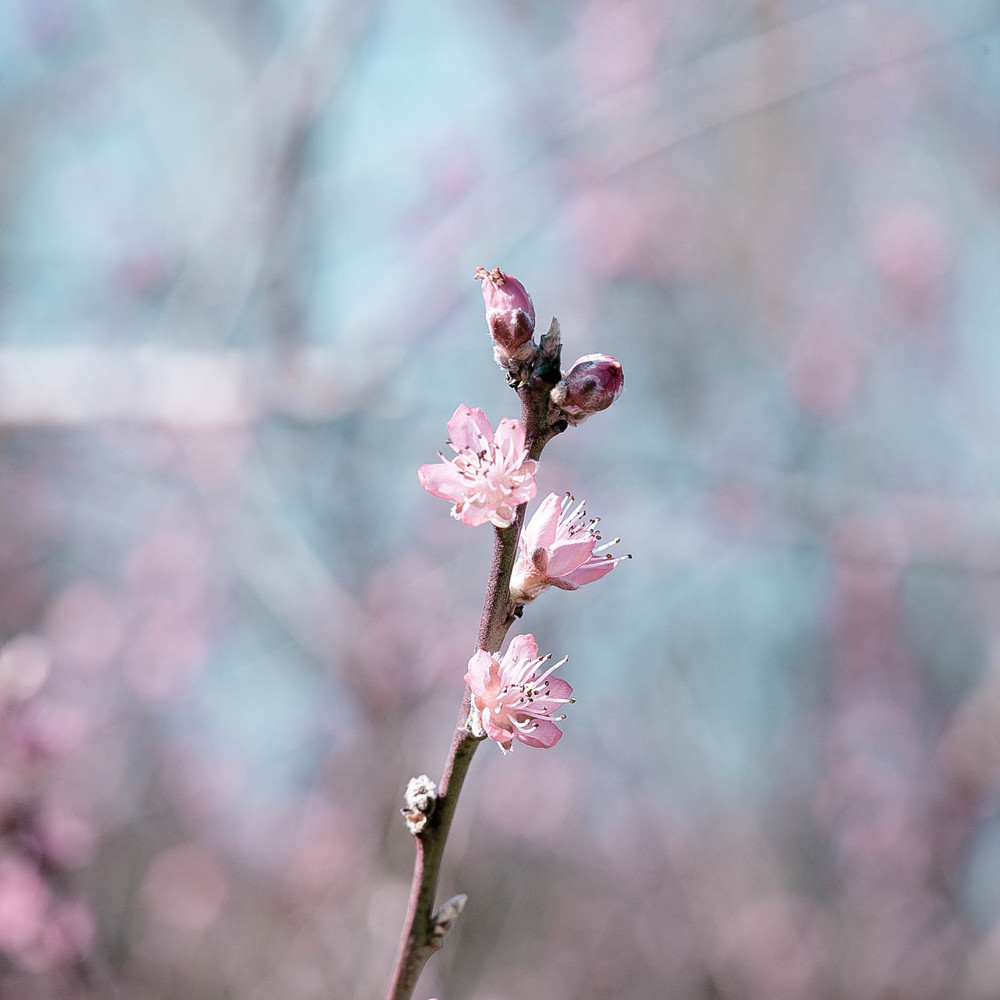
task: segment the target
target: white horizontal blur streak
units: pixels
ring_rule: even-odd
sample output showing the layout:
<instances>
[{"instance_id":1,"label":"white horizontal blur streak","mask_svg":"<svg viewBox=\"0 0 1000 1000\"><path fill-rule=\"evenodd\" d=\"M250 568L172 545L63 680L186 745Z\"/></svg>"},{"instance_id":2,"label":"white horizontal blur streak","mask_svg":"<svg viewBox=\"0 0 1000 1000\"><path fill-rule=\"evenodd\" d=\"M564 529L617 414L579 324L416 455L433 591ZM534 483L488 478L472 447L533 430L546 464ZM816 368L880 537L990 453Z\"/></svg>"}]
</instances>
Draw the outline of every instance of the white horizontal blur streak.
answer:
<instances>
[{"instance_id":1,"label":"white horizontal blur streak","mask_svg":"<svg viewBox=\"0 0 1000 1000\"><path fill-rule=\"evenodd\" d=\"M0 425L79 425L114 420L192 429L243 426L270 412L282 412L304 419L330 419L364 399L378 377L379 364L360 369L330 349L311 349L282 360L238 350L206 351L155 348L119 349L98 347L26 348L0 346Z\"/></svg>"}]
</instances>

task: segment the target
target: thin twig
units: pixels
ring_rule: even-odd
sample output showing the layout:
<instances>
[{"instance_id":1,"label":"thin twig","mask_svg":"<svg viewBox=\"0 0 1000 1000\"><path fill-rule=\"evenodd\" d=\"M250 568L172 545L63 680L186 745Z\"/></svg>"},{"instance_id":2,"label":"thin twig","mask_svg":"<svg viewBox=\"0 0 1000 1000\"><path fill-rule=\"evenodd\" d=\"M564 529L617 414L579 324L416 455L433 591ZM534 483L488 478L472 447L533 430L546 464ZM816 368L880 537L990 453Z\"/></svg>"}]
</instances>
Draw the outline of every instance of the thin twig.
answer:
<instances>
[{"instance_id":1,"label":"thin twig","mask_svg":"<svg viewBox=\"0 0 1000 1000\"><path fill-rule=\"evenodd\" d=\"M386 1000L409 1000L422 970L430 956L441 947L445 927L438 927L433 910L443 853L460 792L480 739L469 733L468 722L471 705L471 693L467 685L438 790L436 806L422 830L414 836L416 851L408 908L399 950ZM517 508L514 522L507 528L494 528L493 554L477 641L477 648L497 653L515 617L515 607L510 598L509 586L526 505ZM557 324L548 346L540 351L534 374L518 387L529 458L537 459L548 440L562 429L549 427L548 416L549 394L558 374L558 328Z\"/></svg>"}]
</instances>

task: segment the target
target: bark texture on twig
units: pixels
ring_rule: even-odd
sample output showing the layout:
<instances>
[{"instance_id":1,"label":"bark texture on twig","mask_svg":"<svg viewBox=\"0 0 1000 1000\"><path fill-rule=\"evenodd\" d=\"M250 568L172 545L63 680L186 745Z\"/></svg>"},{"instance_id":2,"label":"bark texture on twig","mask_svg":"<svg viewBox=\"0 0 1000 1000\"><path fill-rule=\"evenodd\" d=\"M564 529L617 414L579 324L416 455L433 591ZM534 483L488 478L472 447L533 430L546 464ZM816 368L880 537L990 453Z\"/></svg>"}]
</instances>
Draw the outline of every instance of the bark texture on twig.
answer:
<instances>
[{"instance_id":1,"label":"bark texture on twig","mask_svg":"<svg viewBox=\"0 0 1000 1000\"><path fill-rule=\"evenodd\" d=\"M467 730L472 697L467 686L437 792L437 803L420 832L415 834L416 855L406 918L397 959L386 1000L410 1000L420 973L431 955L442 947L444 936L463 905L455 897L438 913L433 912L443 853L461 789L480 739ZM497 653L515 617L515 607L510 597L509 586L526 505L519 506L514 522L507 528L494 528L494 548L477 641L477 648ZM554 321L548 333L542 337L530 375L517 386L529 457L536 460L547 442L565 427L548 424L549 396L553 385L559 380L559 325Z\"/></svg>"}]
</instances>

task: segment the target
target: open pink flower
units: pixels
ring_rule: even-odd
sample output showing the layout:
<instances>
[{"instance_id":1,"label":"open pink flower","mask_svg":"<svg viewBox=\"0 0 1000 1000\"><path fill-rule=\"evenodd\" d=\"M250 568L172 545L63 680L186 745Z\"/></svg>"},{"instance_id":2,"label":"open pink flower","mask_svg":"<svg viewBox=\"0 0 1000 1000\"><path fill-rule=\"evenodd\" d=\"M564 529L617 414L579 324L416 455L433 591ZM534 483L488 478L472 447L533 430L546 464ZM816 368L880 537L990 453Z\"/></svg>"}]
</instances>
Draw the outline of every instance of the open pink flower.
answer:
<instances>
[{"instance_id":1,"label":"open pink flower","mask_svg":"<svg viewBox=\"0 0 1000 1000\"><path fill-rule=\"evenodd\" d=\"M605 575L627 556L615 557L605 550L621 539L595 547L601 536L597 528L598 518L587 520L583 502L572 509L573 497L568 494L561 497L551 492L542 502L523 530L518 541L519 555L514 567L510 584L511 598L515 604L524 605L551 586L566 590L574 590Z\"/></svg>"},{"instance_id":2,"label":"open pink flower","mask_svg":"<svg viewBox=\"0 0 1000 1000\"><path fill-rule=\"evenodd\" d=\"M450 461L439 452L441 463L421 466L418 471L419 483L432 495L453 501L452 516L473 527L490 521L499 528L506 528L513 523L517 506L533 498L537 490L534 478L536 462L528 458L524 426L520 421L504 418L499 422L495 435L483 410L461 404L448 422L451 446L457 456Z\"/></svg>"},{"instance_id":3,"label":"open pink flower","mask_svg":"<svg viewBox=\"0 0 1000 1000\"><path fill-rule=\"evenodd\" d=\"M498 742L505 751L510 750L514 739L531 746L546 748L553 747L563 735L556 722L564 720L565 715L552 715L571 701L572 686L560 678L551 677L552 673L566 661L565 657L539 674L539 670L552 654L540 657L534 635L527 634L513 637L503 658L478 649L469 662L465 680L470 685L473 701L470 722L471 730Z\"/></svg>"}]
</instances>

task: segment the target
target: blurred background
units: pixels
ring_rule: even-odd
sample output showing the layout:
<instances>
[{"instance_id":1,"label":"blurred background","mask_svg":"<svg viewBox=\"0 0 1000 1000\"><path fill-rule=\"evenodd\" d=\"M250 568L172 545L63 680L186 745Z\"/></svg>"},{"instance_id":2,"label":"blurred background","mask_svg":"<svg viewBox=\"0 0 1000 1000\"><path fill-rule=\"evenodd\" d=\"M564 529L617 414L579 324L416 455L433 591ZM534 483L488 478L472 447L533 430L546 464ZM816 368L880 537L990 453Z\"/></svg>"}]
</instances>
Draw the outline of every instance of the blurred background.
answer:
<instances>
[{"instance_id":1,"label":"blurred background","mask_svg":"<svg viewBox=\"0 0 1000 1000\"><path fill-rule=\"evenodd\" d=\"M382 997L402 924L414 849L397 810L409 777L440 774L476 634L492 533L462 526L416 484L416 466L434 460L456 405L483 406L493 423L518 408L493 361L475 268L501 266L530 289L542 329L559 316L567 360L601 350L623 362L627 390L614 407L551 442L539 468L539 493L572 491L635 558L579 593L549 592L527 610L522 626L559 657L578 698L554 751L479 749L454 828L440 894L469 893L469 906L420 981L420 999L987 1000L1000 996L1000 24L993 0L618 0L407 3L285 0L0 0L0 996L17 1000L311 1000Z\"/></svg>"}]
</instances>

